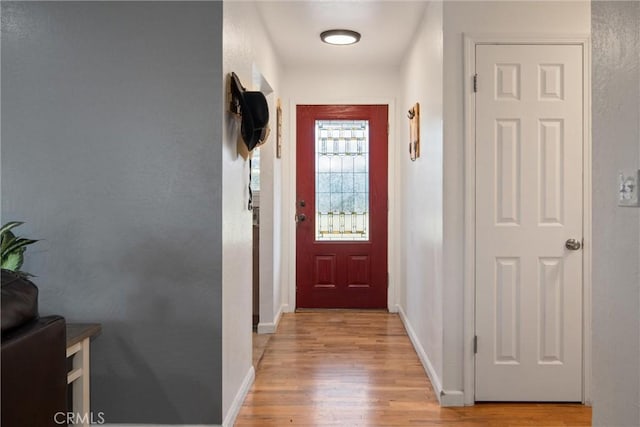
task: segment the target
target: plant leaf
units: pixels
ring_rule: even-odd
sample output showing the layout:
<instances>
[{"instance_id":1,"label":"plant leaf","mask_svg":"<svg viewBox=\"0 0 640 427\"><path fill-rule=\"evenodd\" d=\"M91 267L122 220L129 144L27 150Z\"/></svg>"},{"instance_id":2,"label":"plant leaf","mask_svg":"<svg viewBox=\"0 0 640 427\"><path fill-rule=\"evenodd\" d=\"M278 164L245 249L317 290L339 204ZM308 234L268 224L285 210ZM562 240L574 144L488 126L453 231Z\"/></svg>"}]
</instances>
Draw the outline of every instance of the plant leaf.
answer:
<instances>
[{"instance_id":1,"label":"plant leaf","mask_svg":"<svg viewBox=\"0 0 640 427\"><path fill-rule=\"evenodd\" d=\"M10 231L6 231L5 233L1 235L0 253L4 253L6 249L16 238L14 234Z\"/></svg>"},{"instance_id":2,"label":"plant leaf","mask_svg":"<svg viewBox=\"0 0 640 427\"><path fill-rule=\"evenodd\" d=\"M12 221L3 225L0 229L0 235L2 235L13 228L23 224L25 222L17 221Z\"/></svg>"},{"instance_id":3,"label":"plant leaf","mask_svg":"<svg viewBox=\"0 0 640 427\"><path fill-rule=\"evenodd\" d=\"M25 247L38 241L38 240L22 238L18 238L13 240L8 247L3 250L1 255L4 257L21 248L26 249Z\"/></svg>"},{"instance_id":4,"label":"plant leaf","mask_svg":"<svg viewBox=\"0 0 640 427\"><path fill-rule=\"evenodd\" d=\"M23 251L18 250L11 253L6 256L2 256L1 268L13 271L17 271L22 265L24 260Z\"/></svg>"},{"instance_id":5,"label":"plant leaf","mask_svg":"<svg viewBox=\"0 0 640 427\"><path fill-rule=\"evenodd\" d=\"M2 268L14 271L26 277L31 275L26 272L22 272L19 270L23 263L24 259L24 253L26 250L26 246L36 243L39 240L23 238L17 238L11 230L12 229L24 223L20 221L14 221L4 224L0 229L0 263Z\"/></svg>"}]
</instances>

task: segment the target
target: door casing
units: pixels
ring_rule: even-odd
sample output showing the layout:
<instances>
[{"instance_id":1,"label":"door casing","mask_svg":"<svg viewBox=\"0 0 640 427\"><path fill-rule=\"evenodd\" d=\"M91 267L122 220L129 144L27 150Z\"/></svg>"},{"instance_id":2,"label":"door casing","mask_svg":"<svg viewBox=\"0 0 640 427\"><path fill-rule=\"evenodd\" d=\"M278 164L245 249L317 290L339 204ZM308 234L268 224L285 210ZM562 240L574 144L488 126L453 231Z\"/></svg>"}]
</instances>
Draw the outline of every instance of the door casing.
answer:
<instances>
[{"instance_id":1,"label":"door casing","mask_svg":"<svg viewBox=\"0 0 640 427\"><path fill-rule=\"evenodd\" d=\"M283 225L283 255L287 264L282 266L286 283L282 292L288 294L287 302L282 305L282 312L294 312L296 307L296 225L294 220L296 212L295 202L296 188L296 122L296 105L329 105L334 104L357 105L388 105L389 132L388 141L388 210L387 225L388 229L387 258L389 277L387 296L387 308L390 313L398 313L396 294L397 283L400 273L400 263L399 250L396 246L397 238L400 234L400 224L398 220L398 204L396 194L399 194L399 188L396 182L397 161L399 161L393 141L398 140L396 121L395 99L386 97L343 97L330 96L298 97L291 98L287 107L288 112L286 120L290 123L288 134L283 151L283 162L286 162L286 170L283 170L283 203L282 207Z\"/></svg>"},{"instance_id":2,"label":"door casing","mask_svg":"<svg viewBox=\"0 0 640 427\"><path fill-rule=\"evenodd\" d=\"M464 404L472 406L475 402L475 357L473 344L475 332L475 192L476 161L475 152L475 96L473 90L473 77L475 73L475 57L476 45L486 44L501 45L577 45L582 47L583 53L583 204L583 346L583 384L582 403L591 404L591 311L592 231L592 191L591 168L592 161L591 126L591 99L590 94L591 80L590 35L514 34L504 34L464 34L464 113L465 163L464 254L464 310L463 321L464 353L463 370Z\"/></svg>"}]
</instances>

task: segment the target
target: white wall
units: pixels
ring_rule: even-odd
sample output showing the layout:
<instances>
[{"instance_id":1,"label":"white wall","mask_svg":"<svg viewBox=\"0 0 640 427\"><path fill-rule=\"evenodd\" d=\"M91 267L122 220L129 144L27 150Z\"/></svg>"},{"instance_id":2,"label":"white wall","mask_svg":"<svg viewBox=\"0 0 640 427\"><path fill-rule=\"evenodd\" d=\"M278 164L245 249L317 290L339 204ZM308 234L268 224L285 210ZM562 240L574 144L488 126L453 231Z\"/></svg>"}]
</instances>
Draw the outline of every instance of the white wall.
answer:
<instances>
[{"instance_id":1,"label":"white wall","mask_svg":"<svg viewBox=\"0 0 640 427\"><path fill-rule=\"evenodd\" d=\"M260 175L259 214L260 220L259 239L259 314L258 333L274 333L282 311L281 292L281 226L282 222L281 211L282 184L281 179L281 160L276 158L276 111L277 99L280 94L273 92L271 86L265 80L258 67L254 65L254 88L258 88L265 94L270 93L267 97L270 108L270 120L271 132L268 143L260 147Z\"/></svg>"},{"instance_id":2,"label":"white wall","mask_svg":"<svg viewBox=\"0 0 640 427\"><path fill-rule=\"evenodd\" d=\"M443 279L442 275L443 265L443 97L442 87L443 57L442 1L436 1L429 4L401 68L402 97L398 107L400 135L398 146L399 165L398 182L400 189L399 214L401 226L401 276L398 299L401 313L406 328L439 396L441 391L443 364ZM408 151L409 131L407 112L416 102L420 103L421 156L414 163L410 160Z\"/></svg>"},{"instance_id":3,"label":"white wall","mask_svg":"<svg viewBox=\"0 0 640 427\"><path fill-rule=\"evenodd\" d=\"M588 34L590 30L590 3L585 1L551 2L527 2L523 1L503 2L470 2L446 1L444 5L444 195L444 285L444 320L443 388L454 392L463 390L464 353L463 326L464 206L464 146L463 133L464 129L463 72L463 33L557 34Z\"/></svg>"},{"instance_id":4,"label":"white wall","mask_svg":"<svg viewBox=\"0 0 640 427\"><path fill-rule=\"evenodd\" d=\"M390 310L396 311L396 298L393 293L394 285L397 281L397 268L392 264L394 259L398 259L396 252L396 241L398 234L396 216L396 208L399 191L394 174L396 169L395 162L398 145L395 111L396 99L399 92L398 69L392 65L387 68L357 67L337 67L333 65L325 67L288 67L282 77L284 126L287 130L283 150L283 168L282 175L283 189L282 222L283 242L283 283L282 290L285 307L292 312L295 308L295 177L296 173L295 164L296 154L295 145L296 125L295 106L306 104L388 104L390 128L389 143L389 241L390 293L388 303ZM400 150L404 153L406 146L402 144Z\"/></svg>"},{"instance_id":5,"label":"white wall","mask_svg":"<svg viewBox=\"0 0 640 427\"><path fill-rule=\"evenodd\" d=\"M222 237L223 245L222 336L223 358L223 417L226 423L233 419L242 402L243 394L250 385L252 372L252 262L252 213L247 210L249 165L237 152L237 138L240 123L226 112L224 121L222 166L223 170L223 228ZM258 84L264 89L265 84L259 84L263 77L272 89L278 87L280 71L277 58L263 27L254 2L224 2L223 19L223 74L235 72L247 88L259 89ZM278 180L279 172L271 157L275 156L275 132L272 132L270 139L261 151L261 166L266 170L261 179L261 241L266 245L273 241L274 226L281 221L272 216L278 212L273 201L278 197L274 184ZM270 104L271 125L275 123L275 99L276 91L268 99ZM260 255L268 265L273 266L273 251L266 251ZM271 273L270 284L274 286L273 275L279 270L270 267ZM261 280L269 279L261 274Z\"/></svg>"},{"instance_id":6,"label":"white wall","mask_svg":"<svg viewBox=\"0 0 640 427\"><path fill-rule=\"evenodd\" d=\"M261 166L260 177L261 181L260 200L260 242L259 246L260 262L259 281L260 285L259 302L259 314L258 333L274 333L283 310L281 292L282 272L281 268L282 240L281 228L282 224L281 199L282 186L281 179L281 161L275 158L276 94L268 98L273 115L272 120L272 133L269 144L261 147Z\"/></svg>"}]
</instances>

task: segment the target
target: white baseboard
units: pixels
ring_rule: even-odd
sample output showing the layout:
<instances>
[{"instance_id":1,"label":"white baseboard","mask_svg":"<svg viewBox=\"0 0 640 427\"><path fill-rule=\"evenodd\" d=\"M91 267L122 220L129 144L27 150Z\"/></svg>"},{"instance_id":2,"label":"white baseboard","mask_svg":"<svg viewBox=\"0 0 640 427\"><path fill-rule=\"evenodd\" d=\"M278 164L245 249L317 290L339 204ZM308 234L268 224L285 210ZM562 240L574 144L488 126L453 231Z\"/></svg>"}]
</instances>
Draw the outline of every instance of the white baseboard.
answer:
<instances>
[{"instance_id":1,"label":"white baseboard","mask_svg":"<svg viewBox=\"0 0 640 427\"><path fill-rule=\"evenodd\" d=\"M464 395L463 391L453 390L443 390L440 395L440 403L442 407L458 407L465 406Z\"/></svg>"},{"instance_id":2,"label":"white baseboard","mask_svg":"<svg viewBox=\"0 0 640 427\"><path fill-rule=\"evenodd\" d=\"M441 382L436 373L422 345L419 341L416 334L403 309L400 305L397 305L399 315L404 325L406 331L421 362L430 380L440 404L443 405L442 399L443 395Z\"/></svg>"},{"instance_id":3,"label":"white baseboard","mask_svg":"<svg viewBox=\"0 0 640 427\"><path fill-rule=\"evenodd\" d=\"M248 393L254 381L255 377L255 371L253 366L251 366L244 379L229 409L225 418L224 418L222 426L225 427L232 427Z\"/></svg>"},{"instance_id":4,"label":"white baseboard","mask_svg":"<svg viewBox=\"0 0 640 427\"><path fill-rule=\"evenodd\" d=\"M259 322L257 328L257 334L271 334L276 332L282 313L287 311L288 305L282 304L279 309L275 316L274 321L270 323Z\"/></svg>"},{"instance_id":5,"label":"white baseboard","mask_svg":"<svg viewBox=\"0 0 640 427\"><path fill-rule=\"evenodd\" d=\"M456 390L443 390L440 379L437 375L423 347L419 341L416 334L403 309L400 305L396 305L397 309L406 331L423 366L430 380L440 404L443 407L450 407L465 406L464 399L464 392Z\"/></svg>"},{"instance_id":6,"label":"white baseboard","mask_svg":"<svg viewBox=\"0 0 640 427\"><path fill-rule=\"evenodd\" d=\"M172 425L162 424L119 424L105 423L104 426L115 427L223 427L218 424L205 424L207 425L201 424L196 425L188 424L176 424Z\"/></svg>"}]
</instances>

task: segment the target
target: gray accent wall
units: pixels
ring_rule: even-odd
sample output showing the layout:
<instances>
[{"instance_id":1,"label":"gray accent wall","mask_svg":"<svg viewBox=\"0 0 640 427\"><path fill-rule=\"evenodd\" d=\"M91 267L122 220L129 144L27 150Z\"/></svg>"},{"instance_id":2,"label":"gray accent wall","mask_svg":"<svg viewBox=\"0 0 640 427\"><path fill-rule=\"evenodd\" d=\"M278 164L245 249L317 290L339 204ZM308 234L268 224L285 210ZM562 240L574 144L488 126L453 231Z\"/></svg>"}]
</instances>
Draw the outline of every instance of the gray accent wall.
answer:
<instances>
[{"instance_id":1,"label":"gray accent wall","mask_svg":"<svg viewBox=\"0 0 640 427\"><path fill-rule=\"evenodd\" d=\"M41 314L59 313L72 322L101 322L104 331L92 343L92 411L103 412L107 423L218 424L222 423L221 296L222 73L222 2L2 2L1 87L2 221L23 220L19 233L44 240L29 248L24 269L38 276Z\"/></svg>"},{"instance_id":2,"label":"gray accent wall","mask_svg":"<svg viewBox=\"0 0 640 427\"><path fill-rule=\"evenodd\" d=\"M617 207L618 175L620 169L640 169L640 1L609 2L592 2L593 156L593 415L593 426L640 426L640 208Z\"/></svg>"}]
</instances>

